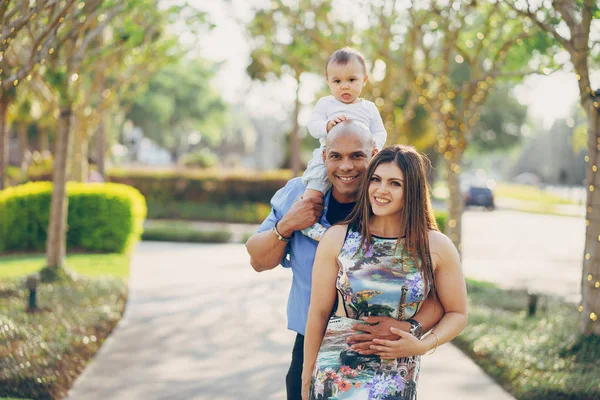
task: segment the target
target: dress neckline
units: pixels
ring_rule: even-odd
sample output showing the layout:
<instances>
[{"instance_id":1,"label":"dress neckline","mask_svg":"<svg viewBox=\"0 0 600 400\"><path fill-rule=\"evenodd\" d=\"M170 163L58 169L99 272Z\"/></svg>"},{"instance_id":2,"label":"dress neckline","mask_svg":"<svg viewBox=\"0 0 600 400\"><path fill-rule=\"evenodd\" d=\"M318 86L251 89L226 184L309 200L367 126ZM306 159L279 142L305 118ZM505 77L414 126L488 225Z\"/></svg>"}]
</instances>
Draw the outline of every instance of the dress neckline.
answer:
<instances>
[{"instance_id":1,"label":"dress neckline","mask_svg":"<svg viewBox=\"0 0 600 400\"><path fill-rule=\"evenodd\" d=\"M398 237L386 237L373 234L370 235L374 238L388 240L398 240Z\"/></svg>"}]
</instances>

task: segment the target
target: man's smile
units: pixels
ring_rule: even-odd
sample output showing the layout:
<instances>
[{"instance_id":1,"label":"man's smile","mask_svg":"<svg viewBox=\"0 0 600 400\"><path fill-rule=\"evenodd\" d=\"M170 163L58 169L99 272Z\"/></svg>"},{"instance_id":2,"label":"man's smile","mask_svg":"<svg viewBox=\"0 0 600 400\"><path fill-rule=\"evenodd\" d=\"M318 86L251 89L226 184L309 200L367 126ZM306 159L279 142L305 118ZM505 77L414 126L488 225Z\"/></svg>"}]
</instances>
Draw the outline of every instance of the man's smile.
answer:
<instances>
[{"instance_id":1,"label":"man's smile","mask_svg":"<svg viewBox=\"0 0 600 400\"><path fill-rule=\"evenodd\" d=\"M342 176L336 175L337 178L343 182L351 182L357 179L359 175L347 176Z\"/></svg>"}]
</instances>

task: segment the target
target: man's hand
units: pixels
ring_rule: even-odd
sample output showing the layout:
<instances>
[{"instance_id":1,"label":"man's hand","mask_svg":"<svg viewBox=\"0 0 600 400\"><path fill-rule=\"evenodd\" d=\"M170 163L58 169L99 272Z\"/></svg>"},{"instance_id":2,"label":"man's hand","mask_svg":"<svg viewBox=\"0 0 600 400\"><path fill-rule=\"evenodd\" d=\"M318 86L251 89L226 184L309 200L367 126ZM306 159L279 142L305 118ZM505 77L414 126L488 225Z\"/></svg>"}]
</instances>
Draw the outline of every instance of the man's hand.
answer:
<instances>
[{"instance_id":1,"label":"man's hand","mask_svg":"<svg viewBox=\"0 0 600 400\"><path fill-rule=\"evenodd\" d=\"M327 133L336 125L346 120L347 119L346 116L342 115L339 115L328 121L326 128L327 132Z\"/></svg>"},{"instance_id":2,"label":"man's hand","mask_svg":"<svg viewBox=\"0 0 600 400\"><path fill-rule=\"evenodd\" d=\"M277 228L280 234L285 237L291 237L295 231L307 228L311 226L318 221L323 211L323 198L308 198L296 201L289 210L279 222Z\"/></svg>"},{"instance_id":3,"label":"man's hand","mask_svg":"<svg viewBox=\"0 0 600 400\"><path fill-rule=\"evenodd\" d=\"M347 342L351 344L352 349L363 355L371 355L377 353L377 350L370 348L370 346L374 344L372 340L376 338L384 340L398 340L399 336L390 332L390 328L393 327L407 332L410 330L411 324L405 321L399 321L390 317L363 317L362 319L370 324L356 324L352 326L352 329L357 331L364 332L348 337Z\"/></svg>"}]
</instances>

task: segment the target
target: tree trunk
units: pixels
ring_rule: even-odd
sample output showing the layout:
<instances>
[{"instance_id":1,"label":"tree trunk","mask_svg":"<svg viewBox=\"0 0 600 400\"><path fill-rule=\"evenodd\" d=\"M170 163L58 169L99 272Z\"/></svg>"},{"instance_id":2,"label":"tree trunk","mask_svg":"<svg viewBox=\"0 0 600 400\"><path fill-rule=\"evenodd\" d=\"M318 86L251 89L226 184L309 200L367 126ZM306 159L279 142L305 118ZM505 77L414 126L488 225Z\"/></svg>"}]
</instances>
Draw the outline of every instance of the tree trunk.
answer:
<instances>
[{"instance_id":1,"label":"tree trunk","mask_svg":"<svg viewBox=\"0 0 600 400\"><path fill-rule=\"evenodd\" d=\"M88 145L89 141L87 135L84 123L74 115L72 123L72 129L73 149L72 156L70 159L72 168L71 171L71 179L78 182L87 182L88 161L87 157L88 151Z\"/></svg>"},{"instance_id":2,"label":"tree trunk","mask_svg":"<svg viewBox=\"0 0 600 400\"><path fill-rule=\"evenodd\" d=\"M49 140L47 128L41 127L39 129L39 138L38 136L39 141L38 144L39 150L41 154L45 154L49 149Z\"/></svg>"},{"instance_id":3,"label":"tree trunk","mask_svg":"<svg viewBox=\"0 0 600 400\"><path fill-rule=\"evenodd\" d=\"M462 227L462 215L464 208L464 201L460 186L460 165L462 158L462 153L458 153L456 150L449 159L445 158L447 174L447 179L449 192L448 207L448 218L445 232L460 252L462 249L461 243Z\"/></svg>"},{"instance_id":4,"label":"tree trunk","mask_svg":"<svg viewBox=\"0 0 600 400\"><path fill-rule=\"evenodd\" d=\"M30 161L30 157L27 157L28 144L27 131L27 124L21 124L18 131L19 147L19 156L21 172L22 176L25 177Z\"/></svg>"},{"instance_id":5,"label":"tree trunk","mask_svg":"<svg viewBox=\"0 0 600 400\"><path fill-rule=\"evenodd\" d=\"M6 117L8 105L8 100L4 96L0 95L0 190L2 190L8 185L7 178L8 157L9 153L8 149L9 143L9 137L8 130L6 124Z\"/></svg>"},{"instance_id":6,"label":"tree trunk","mask_svg":"<svg viewBox=\"0 0 600 400\"><path fill-rule=\"evenodd\" d=\"M300 77L301 76L297 75L297 86L294 109L293 118L293 125L292 130L290 134L290 165L294 176L298 175L300 171L300 159L301 149L299 137L298 138L299 124L298 119L301 105L299 97L300 83Z\"/></svg>"},{"instance_id":7,"label":"tree trunk","mask_svg":"<svg viewBox=\"0 0 600 400\"><path fill-rule=\"evenodd\" d=\"M586 335L593 334L600 335L600 206L600 182L598 170L600 163L600 112L592 106L587 109L588 115L588 157L586 167L586 185L588 189L587 201L585 245L583 266L582 281L581 327L582 333Z\"/></svg>"},{"instance_id":8,"label":"tree trunk","mask_svg":"<svg viewBox=\"0 0 600 400\"><path fill-rule=\"evenodd\" d=\"M96 134L96 148L97 154L96 158L97 158L96 162L97 168L98 173L106 180L105 171L105 132L103 118L101 115L100 119Z\"/></svg>"},{"instance_id":9,"label":"tree trunk","mask_svg":"<svg viewBox=\"0 0 600 400\"><path fill-rule=\"evenodd\" d=\"M66 251L66 235L67 221L68 199L66 190L67 176L67 163L69 156L69 141L71 129L71 121L72 107L69 101L68 105L61 107L55 146L54 164L53 173L53 191L52 195L46 254L47 258L47 265L49 268L58 269L64 266Z\"/></svg>"}]
</instances>

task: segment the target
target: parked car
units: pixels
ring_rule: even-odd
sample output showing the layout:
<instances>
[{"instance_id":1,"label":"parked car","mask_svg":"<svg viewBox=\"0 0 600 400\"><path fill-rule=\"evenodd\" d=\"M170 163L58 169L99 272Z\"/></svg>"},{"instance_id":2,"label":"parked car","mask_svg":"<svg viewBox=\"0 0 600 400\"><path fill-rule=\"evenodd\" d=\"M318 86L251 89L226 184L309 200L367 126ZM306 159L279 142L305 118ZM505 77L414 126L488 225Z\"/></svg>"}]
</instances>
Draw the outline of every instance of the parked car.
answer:
<instances>
[{"instance_id":1,"label":"parked car","mask_svg":"<svg viewBox=\"0 0 600 400\"><path fill-rule=\"evenodd\" d=\"M480 206L484 207L489 210L493 210L495 207L494 200L494 196L492 190L486 187L470 186L467 191L465 195L465 206Z\"/></svg>"}]
</instances>

